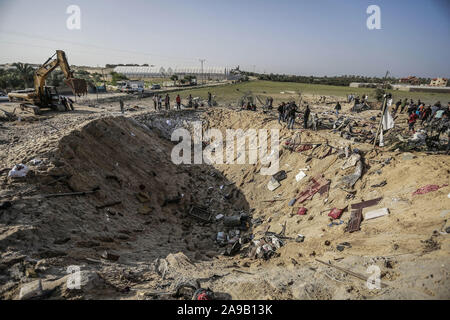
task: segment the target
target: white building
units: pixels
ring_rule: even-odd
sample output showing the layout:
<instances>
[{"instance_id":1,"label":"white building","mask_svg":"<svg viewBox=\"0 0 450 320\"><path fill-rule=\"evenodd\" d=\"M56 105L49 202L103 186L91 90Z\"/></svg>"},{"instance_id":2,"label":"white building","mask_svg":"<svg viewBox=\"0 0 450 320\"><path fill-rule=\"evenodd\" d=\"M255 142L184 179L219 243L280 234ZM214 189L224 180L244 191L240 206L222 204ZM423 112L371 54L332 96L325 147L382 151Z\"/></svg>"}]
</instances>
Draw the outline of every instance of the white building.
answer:
<instances>
[{"instance_id":1,"label":"white building","mask_svg":"<svg viewBox=\"0 0 450 320\"><path fill-rule=\"evenodd\" d=\"M177 75L180 79L188 75L196 76L197 80L223 80L227 78L228 72L226 68L222 67L204 67L203 70L199 67L177 67L173 69L169 67L169 68L160 67L128 66L117 66L113 71L125 75L127 78L132 79L160 78L169 77L173 75Z\"/></svg>"}]
</instances>

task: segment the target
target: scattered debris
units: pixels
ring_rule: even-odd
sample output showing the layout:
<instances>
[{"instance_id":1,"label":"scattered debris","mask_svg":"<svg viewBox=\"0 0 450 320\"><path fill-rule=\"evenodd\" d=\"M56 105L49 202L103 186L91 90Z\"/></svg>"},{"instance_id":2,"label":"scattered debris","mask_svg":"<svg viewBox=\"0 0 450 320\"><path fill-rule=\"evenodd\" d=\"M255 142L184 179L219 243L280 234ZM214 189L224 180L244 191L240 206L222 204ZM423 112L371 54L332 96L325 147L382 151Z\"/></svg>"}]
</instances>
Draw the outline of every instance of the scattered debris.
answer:
<instances>
[{"instance_id":1,"label":"scattered debris","mask_svg":"<svg viewBox=\"0 0 450 320\"><path fill-rule=\"evenodd\" d=\"M354 151L350 157L346 159L346 160L342 166L341 169L344 170L351 167L354 167L361 158L361 156L359 153L355 153Z\"/></svg>"},{"instance_id":2,"label":"scattered debris","mask_svg":"<svg viewBox=\"0 0 450 320\"><path fill-rule=\"evenodd\" d=\"M305 176L306 178L306 175L304 171L303 170L299 170L301 171L295 176L295 178L297 182L301 181Z\"/></svg>"},{"instance_id":3,"label":"scattered debris","mask_svg":"<svg viewBox=\"0 0 450 320\"><path fill-rule=\"evenodd\" d=\"M318 192L322 195L326 192L328 192L329 188L330 181L322 177L324 176L319 176L315 178L311 178L309 185L307 186L305 190L299 193L295 199L294 204L297 203L302 203L307 200L310 199Z\"/></svg>"},{"instance_id":4,"label":"scattered debris","mask_svg":"<svg viewBox=\"0 0 450 320\"><path fill-rule=\"evenodd\" d=\"M283 170L280 171L273 175L273 178L277 181L279 182L287 178L286 172Z\"/></svg>"},{"instance_id":5,"label":"scattered debris","mask_svg":"<svg viewBox=\"0 0 450 320\"><path fill-rule=\"evenodd\" d=\"M372 188L381 187L385 186L387 184L386 180L383 181L377 184L371 185Z\"/></svg>"},{"instance_id":6,"label":"scattered debris","mask_svg":"<svg viewBox=\"0 0 450 320\"><path fill-rule=\"evenodd\" d=\"M343 251L347 246L347 248L351 248L352 247L350 243L346 242L345 242L338 244L336 247L336 249L339 251Z\"/></svg>"},{"instance_id":7,"label":"scattered debris","mask_svg":"<svg viewBox=\"0 0 450 320\"><path fill-rule=\"evenodd\" d=\"M430 192L435 191L446 186L448 186L448 184L443 184L442 186L436 185L431 185L431 184L420 188L413 193L413 195L420 195L425 194Z\"/></svg>"},{"instance_id":8,"label":"scattered debris","mask_svg":"<svg viewBox=\"0 0 450 320\"><path fill-rule=\"evenodd\" d=\"M268 185L267 186L270 191L273 191L282 185L273 177L272 177L268 183Z\"/></svg>"},{"instance_id":9,"label":"scattered debris","mask_svg":"<svg viewBox=\"0 0 450 320\"><path fill-rule=\"evenodd\" d=\"M224 217L223 221L224 225L225 226L230 228L234 227L238 227L242 225L242 218L240 215L237 215L233 216L228 216Z\"/></svg>"},{"instance_id":10,"label":"scattered debris","mask_svg":"<svg viewBox=\"0 0 450 320\"><path fill-rule=\"evenodd\" d=\"M429 239L421 241L421 242L425 244L424 246L423 253L429 253L436 250L439 250L441 247L439 243L431 237Z\"/></svg>"},{"instance_id":11,"label":"scattered debris","mask_svg":"<svg viewBox=\"0 0 450 320\"><path fill-rule=\"evenodd\" d=\"M360 225L362 220L362 209L356 209L351 212L351 215L347 226L346 231L350 233L361 230L360 229Z\"/></svg>"},{"instance_id":12,"label":"scattered debris","mask_svg":"<svg viewBox=\"0 0 450 320\"><path fill-rule=\"evenodd\" d=\"M382 197L380 197L375 199L364 201L359 203L353 204L351 204L351 209L363 209L372 206L377 205L382 199Z\"/></svg>"},{"instance_id":13,"label":"scattered debris","mask_svg":"<svg viewBox=\"0 0 450 320\"><path fill-rule=\"evenodd\" d=\"M347 208L346 206L344 209L340 209L334 208L328 213L328 216L334 219L339 219L342 214Z\"/></svg>"},{"instance_id":14,"label":"scattered debris","mask_svg":"<svg viewBox=\"0 0 450 320\"><path fill-rule=\"evenodd\" d=\"M211 218L211 213L206 210L199 207L193 206L192 205L188 213L189 215L206 222L210 222Z\"/></svg>"},{"instance_id":15,"label":"scattered debris","mask_svg":"<svg viewBox=\"0 0 450 320\"><path fill-rule=\"evenodd\" d=\"M29 169L26 165L22 164L18 164L14 166L8 174L8 177L13 178L22 178L26 176L29 170Z\"/></svg>"},{"instance_id":16,"label":"scattered debris","mask_svg":"<svg viewBox=\"0 0 450 320\"><path fill-rule=\"evenodd\" d=\"M329 225L328 223L328 227L332 227L334 225L340 225L344 223L344 221L340 220L339 221L339 222L332 221Z\"/></svg>"},{"instance_id":17,"label":"scattered debris","mask_svg":"<svg viewBox=\"0 0 450 320\"><path fill-rule=\"evenodd\" d=\"M330 263L325 262L318 259L315 259L316 261L328 266L332 267L351 275L360 279L366 282L370 281L369 277L364 276L347 269L334 265ZM383 287L387 287L387 284L383 283L380 280L380 286ZM372 280L371 283L374 284L375 284L375 280Z\"/></svg>"},{"instance_id":18,"label":"scattered debris","mask_svg":"<svg viewBox=\"0 0 450 320\"><path fill-rule=\"evenodd\" d=\"M352 188L357 181L359 180L362 175L363 169L363 164L362 160L358 160L356 163L356 167L354 173L346 176L344 176L342 177L340 183L344 185L345 187Z\"/></svg>"},{"instance_id":19,"label":"scattered debris","mask_svg":"<svg viewBox=\"0 0 450 320\"><path fill-rule=\"evenodd\" d=\"M45 198L58 197L69 196L84 195L91 194L96 192L100 190L99 188L94 188L94 190L89 191L75 192L67 193L63 193L49 194L43 195L41 196Z\"/></svg>"},{"instance_id":20,"label":"scattered debris","mask_svg":"<svg viewBox=\"0 0 450 320\"><path fill-rule=\"evenodd\" d=\"M382 209L378 209L367 212L364 216L364 220L368 220L373 219L384 216L389 214L389 212L388 208L380 208Z\"/></svg>"},{"instance_id":21,"label":"scattered debris","mask_svg":"<svg viewBox=\"0 0 450 320\"><path fill-rule=\"evenodd\" d=\"M120 257L120 255L112 253L108 251L104 251L101 256L102 258L110 261L114 261L114 262L118 260Z\"/></svg>"}]
</instances>

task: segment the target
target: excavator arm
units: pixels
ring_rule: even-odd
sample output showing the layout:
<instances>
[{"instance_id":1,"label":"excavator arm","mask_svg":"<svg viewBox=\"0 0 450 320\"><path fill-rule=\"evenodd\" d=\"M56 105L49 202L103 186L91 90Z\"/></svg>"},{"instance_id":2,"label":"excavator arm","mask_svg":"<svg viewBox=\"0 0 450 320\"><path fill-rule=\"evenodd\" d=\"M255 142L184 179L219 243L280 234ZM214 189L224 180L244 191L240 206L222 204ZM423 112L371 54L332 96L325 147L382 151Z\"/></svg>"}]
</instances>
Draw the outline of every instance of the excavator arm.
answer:
<instances>
[{"instance_id":1,"label":"excavator arm","mask_svg":"<svg viewBox=\"0 0 450 320\"><path fill-rule=\"evenodd\" d=\"M73 79L73 72L71 71L64 51L58 49L55 54L51 57L36 71L34 75L34 79L35 91L39 97L44 97L44 90L45 82L49 74L55 69L59 66L63 73L66 79L66 82L72 89L74 92ZM56 55L56 59L52 58Z\"/></svg>"}]
</instances>

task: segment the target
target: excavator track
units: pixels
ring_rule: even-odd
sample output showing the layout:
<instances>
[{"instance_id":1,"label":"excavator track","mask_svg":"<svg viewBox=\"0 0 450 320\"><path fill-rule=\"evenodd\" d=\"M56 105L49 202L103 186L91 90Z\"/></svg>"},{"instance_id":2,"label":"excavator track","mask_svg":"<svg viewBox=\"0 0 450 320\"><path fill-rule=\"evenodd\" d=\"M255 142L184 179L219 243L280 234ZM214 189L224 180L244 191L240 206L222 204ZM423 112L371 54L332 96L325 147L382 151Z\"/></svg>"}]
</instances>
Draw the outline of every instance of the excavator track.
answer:
<instances>
[{"instance_id":1,"label":"excavator track","mask_svg":"<svg viewBox=\"0 0 450 320\"><path fill-rule=\"evenodd\" d=\"M21 103L20 106L21 110L26 111L28 109L32 109L33 113L36 115L40 115L41 113L41 111L39 107L38 106L27 103Z\"/></svg>"}]
</instances>

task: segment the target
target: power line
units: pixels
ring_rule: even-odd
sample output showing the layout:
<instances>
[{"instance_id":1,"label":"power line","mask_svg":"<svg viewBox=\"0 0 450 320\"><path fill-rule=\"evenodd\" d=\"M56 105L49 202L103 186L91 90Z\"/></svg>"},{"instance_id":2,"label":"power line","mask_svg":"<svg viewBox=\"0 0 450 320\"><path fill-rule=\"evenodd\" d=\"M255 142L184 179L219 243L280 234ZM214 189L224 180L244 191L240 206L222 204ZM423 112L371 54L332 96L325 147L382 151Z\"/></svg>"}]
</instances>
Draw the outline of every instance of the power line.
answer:
<instances>
[{"instance_id":1,"label":"power line","mask_svg":"<svg viewBox=\"0 0 450 320\"><path fill-rule=\"evenodd\" d=\"M66 43L83 47L89 47L102 50L119 52L128 53L147 56L153 56L168 59L185 60L194 61L197 59L162 55L158 54L144 52L129 50L111 48L79 42L72 41L61 39L51 38L43 36L30 34L22 33L11 31L0 31L2 33L9 35L13 34L19 36L35 39L40 39L48 41L62 43Z\"/></svg>"},{"instance_id":2,"label":"power line","mask_svg":"<svg viewBox=\"0 0 450 320\"><path fill-rule=\"evenodd\" d=\"M150 58L151 56L156 57L167 60L173 60L193 62L197 60L195 58L191 58L172 56L163 55L159 54L142 52L138 51L120 49L116 49L78 42L61 39L52 38L44 36L24 33L6 30L0 30L0 33L19 36L34 39L39 39L52 42L62 43L66 43L82 47L90 47L99 50L112 51L147 56ZM115 55L119 58L120 56Z\"/></svg>"},{"instance_id":3,"label":"power line","mask_svg":"<svg viewBox=\"0 0 450 320\"><path fill-rule=\"evenodd\" d=\"M4 43L16 45L27 47L32 47L54 50L56 49L53 47L48 46L40 45L27 44L18 42L5 40L1 40L1 43ZM70 52L72 53L85 54L93 56L105 56L103 55L97 54L90 52L76 50L72 50L71 48ZM126 59L131 57L128 56L122 56L118 55L110 54L109 57L121 58Z\"/></svg>"}]
</instances>

